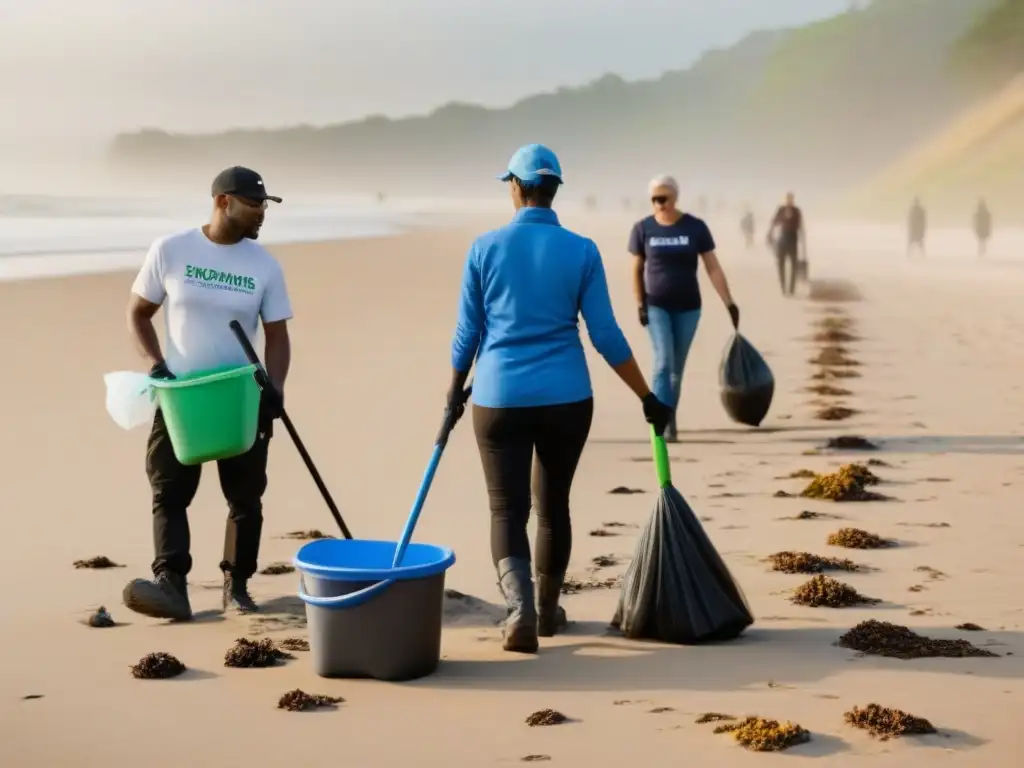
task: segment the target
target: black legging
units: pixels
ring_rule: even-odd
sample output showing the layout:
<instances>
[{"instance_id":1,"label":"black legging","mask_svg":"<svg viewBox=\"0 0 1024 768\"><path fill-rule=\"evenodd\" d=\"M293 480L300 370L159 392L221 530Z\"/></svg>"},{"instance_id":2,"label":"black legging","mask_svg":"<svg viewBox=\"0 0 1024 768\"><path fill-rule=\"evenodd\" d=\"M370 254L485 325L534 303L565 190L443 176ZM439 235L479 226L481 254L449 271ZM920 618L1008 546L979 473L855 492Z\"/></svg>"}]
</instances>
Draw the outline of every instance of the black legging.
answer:
<instances>
[{"instance_id":1,"label":"black legging","mask_svg":"<svg viewBox=\"0 0 1024 768\"><path fill-rule=\"evenodd\" d=\"M798 251L797 242L783 238L776 246L776 256L779 276L780 286L784 295L792 295L795 291L797 272ZM789 274L788 287L786 280L786 262L789 262Z\"/></svg>"},{"instance_id":2,"label":"black legging","mask_svg":"<svg viewBox=\"0 0 1024 768\"><path fill-rule=\"evenodd\" d=\"M537 498L538 529L536 548L536 572L548 576L564 575L569 563L572 541L569 501L574 474L589 434L593 412L593 399L589 399L563 405L511 408L487 408L473 405L473 422L488 491L491 516L491 551L495 565L508 556L531 560L527 526L531 509L531 489Z\"/></svg>"}]
</instances>

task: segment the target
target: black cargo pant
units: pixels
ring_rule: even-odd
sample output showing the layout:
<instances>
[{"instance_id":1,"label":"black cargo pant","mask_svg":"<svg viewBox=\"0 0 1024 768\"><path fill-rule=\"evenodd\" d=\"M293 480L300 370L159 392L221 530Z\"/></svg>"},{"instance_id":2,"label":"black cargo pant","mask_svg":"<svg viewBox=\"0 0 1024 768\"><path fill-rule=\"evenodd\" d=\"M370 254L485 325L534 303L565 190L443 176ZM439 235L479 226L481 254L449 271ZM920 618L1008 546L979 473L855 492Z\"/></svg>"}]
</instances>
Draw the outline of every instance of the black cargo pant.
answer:
<instances>
[{"instance_id":1,"label":"black cargo pant","mask_svg":"<svg viewBox=\"0 0 1024 768\"><path fill-rule=\"evenodd\" d=\"M151 487L155 557L152 566L154 575L166 570L184 577L191 571L190 534L187 511L199 487L202 465L183 465L176 458L162 414L158 409L155 415L147 446L146 469ZM267 417L265 407L261 406L257 440L247 453L217 462L220 483L229 511L226 527L223 558L220 569L238 578L247 579L256 573L262 526L262 497L266 489L268 450L274 422Z\"/></svg>"},{"instance_id":2,"label":"black cargo pant","mask_svg":"<svg viewBox=\"0 0 1024 768\"><path fill-rule=\"evenodd\" d=\"M798 245L797 241L782 237L776 245L775 252L781 289L784 295L792 295L795 291L797 275ZM788 286L786 279L786 263L789 263L789 273Z\"/></svg>"},{"instance_id":3,"label":"black cargo pant","mask_svg":"<svg viewBox=\"0 0 1024 768\"><path fill-rule=\"evenodd\" d=\"M531 560L527 527L531 510L531 495L536 496L538 519L536 553L536 572L546 576L564 575L570 560L572 537L569 503L572 481L590 431L593 412L593 399L589 398L578 402L548 406L509 408L489 408L473 405L473 423L488 491L491 516L491 548L494 565L508 557Z\"/></svg>"}]
</instances>

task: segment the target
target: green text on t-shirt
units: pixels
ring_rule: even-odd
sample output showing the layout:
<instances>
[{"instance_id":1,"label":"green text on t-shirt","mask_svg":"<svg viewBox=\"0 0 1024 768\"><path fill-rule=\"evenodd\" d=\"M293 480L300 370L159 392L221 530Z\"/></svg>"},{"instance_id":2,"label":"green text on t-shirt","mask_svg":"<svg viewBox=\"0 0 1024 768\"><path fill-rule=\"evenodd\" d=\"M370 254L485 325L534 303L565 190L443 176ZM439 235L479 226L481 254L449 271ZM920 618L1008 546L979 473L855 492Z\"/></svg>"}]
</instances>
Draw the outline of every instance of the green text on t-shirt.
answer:
<instances>
[{"instance_id":1,"label":"green text on t-shirt","mask_svg":"<svg viewBox=\"0 0 1024 768\"><path fill-rule=\"evenodd\" d=\"M226 272L192 265L186 265L185 272L185 281L204 284L208 287L231 290L232 289L248 293L254 292L256 288L256 280L251 276Z\"/></svg>"}]
</instances>

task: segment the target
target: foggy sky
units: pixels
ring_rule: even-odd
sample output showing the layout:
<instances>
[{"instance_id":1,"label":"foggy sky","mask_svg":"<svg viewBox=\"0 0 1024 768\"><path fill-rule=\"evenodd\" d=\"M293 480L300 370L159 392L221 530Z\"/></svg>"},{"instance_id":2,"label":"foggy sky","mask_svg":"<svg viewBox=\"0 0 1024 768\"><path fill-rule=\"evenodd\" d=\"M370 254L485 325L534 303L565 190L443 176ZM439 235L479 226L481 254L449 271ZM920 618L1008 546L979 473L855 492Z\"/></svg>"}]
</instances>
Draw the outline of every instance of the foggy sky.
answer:
<instances>
[{"instance_id":1,"label":"foggy sky","mask_svg":"<svg viewBox=\"0 0 1024 768\"><path fill-rule=\"evenodd\" d=\"M438 0L0 0L0 138L8 145L69 136L97 138L143 127L215 132L226 128L336 122L379 112L391 116L425 112L451 99L500 106L535 92L584 83L611 71L633 80L688 66L706 49L731 44L754 29L789 26L833 14L849 4L844 0Z\"/></svg>"}]
</instances>

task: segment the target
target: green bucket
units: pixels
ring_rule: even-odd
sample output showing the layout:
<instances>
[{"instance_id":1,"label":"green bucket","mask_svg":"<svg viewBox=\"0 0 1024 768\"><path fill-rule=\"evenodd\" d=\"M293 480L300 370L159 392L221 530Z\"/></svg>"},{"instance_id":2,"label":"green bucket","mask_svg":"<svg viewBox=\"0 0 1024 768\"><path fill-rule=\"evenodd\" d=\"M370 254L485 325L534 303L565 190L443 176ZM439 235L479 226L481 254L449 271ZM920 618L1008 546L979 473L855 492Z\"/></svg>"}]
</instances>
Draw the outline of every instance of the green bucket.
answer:
<instances>
[{"instance_id":1,"label":"green bucket","mask_svg":"<svg viewBox=\"0 0 1024 768\"><path fill-rule=\"evenodd\" d=\"M172 380L152 379L151 383L155 390L157 403L162 413L176 457L183 465L193 465L240 455L248 451L256 441L261 393L255 379L256 365L206 370Z\"/></svg>"}]
</instances>

